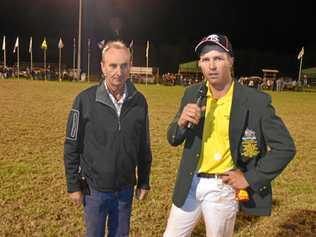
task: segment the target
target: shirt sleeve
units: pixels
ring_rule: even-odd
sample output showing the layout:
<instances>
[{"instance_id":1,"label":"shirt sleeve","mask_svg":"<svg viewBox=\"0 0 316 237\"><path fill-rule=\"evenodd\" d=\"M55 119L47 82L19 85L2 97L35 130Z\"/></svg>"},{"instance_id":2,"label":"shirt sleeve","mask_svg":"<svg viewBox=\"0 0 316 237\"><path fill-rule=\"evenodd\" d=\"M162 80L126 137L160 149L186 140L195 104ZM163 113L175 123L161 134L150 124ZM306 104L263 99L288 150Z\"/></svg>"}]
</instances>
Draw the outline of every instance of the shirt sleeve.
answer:
<instances>
[{"instance_id":1,"label":"shirt sleeve","mask_svg":"<svg viewBox=\"0 0 316 237\"><path fill-rule=\"evenodd\" d=\"M187 130L186 128L182 128L179 126L178 125L178 121L184 108L187 103L186 98L186 91L184 94L184 95L181 100L180 107L175 116L173 120L170 124L168 128L167 134L167 138L170 145L177 146L183 143L185 139L185 135Z\"/></svg>"},{"instance_id":2,"label":"shirt sleeve","mask_svg":"<svg viewBox=\"0 0 316 237\"><path fill-rule=\"evenodd\" d=\"M152 160L152 156L150 140L149 120L148 113L148 106L146 102L145 109L146 122L145 124L142 135L142 139L143 141L138 164L137 171L138 180L137 183L137 187L140 188L149 190L150 188L150 183L149 179L150 175Z\"/></svg>"},{"instance_id":3,"label":"shirt sleeve","mask_svg":"<svg viewBox=\"0 0 316 237\"><path fill-rule=\"evenodd\" d=\"M79 174L80 156L82 150L83 130L83 125L82 110L81 101L79 96L77 96L69 113L67 122L65 139L64 146L64 163L67 185L67 190L69 193L73 192L80 191L80 178Z\"/></svg>"}]
</instances>

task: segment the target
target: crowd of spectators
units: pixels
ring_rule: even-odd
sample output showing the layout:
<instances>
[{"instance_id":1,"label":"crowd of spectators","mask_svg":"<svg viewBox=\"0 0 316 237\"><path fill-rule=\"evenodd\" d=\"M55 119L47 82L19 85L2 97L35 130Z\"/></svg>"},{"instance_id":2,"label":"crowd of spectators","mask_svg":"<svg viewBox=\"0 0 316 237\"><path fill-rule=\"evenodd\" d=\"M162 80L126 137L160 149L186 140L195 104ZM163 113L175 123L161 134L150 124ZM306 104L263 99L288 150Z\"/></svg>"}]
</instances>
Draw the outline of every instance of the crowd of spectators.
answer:
<instances>
[{"instance_id":1,"label":"crowd of spectators","mask_svg":"<svg viewBox=\"0 0 316 237\"><path fill-rule=\"evenodd\" d=\"M310 83L305 75L304 76L301 80L296 80L292 78L288 77L280 77L274 80L273 79L269 79L258 77L240 77L238 80L239 84L246 85L253 88L260 89L276 91L291 90L295 91L310 87Z\"/></svg>"},{"instance_id":2,"label":"crowd of spectators","mask_svg":"<svg viewBox=\"0 0 316 237\"><path fill-rule=\"evenodd\" d=\"M262 78L258 76L244 77L239 77L238 82L243 85L246 85L251 88L276 91L291 90L295 91L302 90L305 88L309 88L311 84L306 75L303 75L301 80L296 80L292 78L288 77L280 77L274 80L270 79ZM20 78L39 80L59 80L59 75L58 70L56 71L55 67L47 66L46 74L44 68L38 67L34 67L31 71L29 67L22 68L18 71L17 67L6 67L0 66L0 78L4 79L21 77ZM186 75L171 73L167 73L162 75L162 77L158 78L150 76L147 76L147 81L145 75L139 76L133 76L132 78L133 82L138 83L146 83L146 80L148 84L157 83L170 86L178 85L187 86L198 83L203 79L195 75ZM60 79L63 80L70 81L77 80L77 71L70 68L62 70ZM81 75L81 80L85 80L85 74Z\"/></svg>"},{"instance_id":3,"label":"crowd of spectators","mask_svg":"<svg viewBox=\"0 0 316 237\"><path fill-rule=\"evenodd\" d=\"M21 78L39 80L59 80L59 72L55 68L48 65L47 69L45 71L44 68L38 67L33 67L31 71L30 67L20 68L20 70L19 71L17 67L0 67L0 78L4 79L15 78ZM76 79L77 77L76 70L70 69L63 69L61 73L61 77L60 79L64 80L68 80L71 81Z\"/></svg>"}]
</instances>

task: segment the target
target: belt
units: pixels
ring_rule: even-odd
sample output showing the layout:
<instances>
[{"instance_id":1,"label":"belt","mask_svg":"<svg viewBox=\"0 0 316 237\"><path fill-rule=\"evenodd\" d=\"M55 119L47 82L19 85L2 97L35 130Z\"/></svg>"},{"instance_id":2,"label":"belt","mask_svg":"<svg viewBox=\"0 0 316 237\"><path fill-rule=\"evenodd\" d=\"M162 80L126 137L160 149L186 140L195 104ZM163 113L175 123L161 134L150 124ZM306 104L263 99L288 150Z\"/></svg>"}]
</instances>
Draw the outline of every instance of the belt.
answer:
<instances>
[{"instance_id":1,"label":"belt","mask_svg":"<svg viewBox=\"0 0 316 237\"><path fill-rule=\"evenodd\" d=\"M197 173L197 177L204 178L216 178L214 179L219 178L223 177L221 176L226 176L226 174L222 174L218 173L220 174L210 173Z\"/></svg>"}]
</instances>

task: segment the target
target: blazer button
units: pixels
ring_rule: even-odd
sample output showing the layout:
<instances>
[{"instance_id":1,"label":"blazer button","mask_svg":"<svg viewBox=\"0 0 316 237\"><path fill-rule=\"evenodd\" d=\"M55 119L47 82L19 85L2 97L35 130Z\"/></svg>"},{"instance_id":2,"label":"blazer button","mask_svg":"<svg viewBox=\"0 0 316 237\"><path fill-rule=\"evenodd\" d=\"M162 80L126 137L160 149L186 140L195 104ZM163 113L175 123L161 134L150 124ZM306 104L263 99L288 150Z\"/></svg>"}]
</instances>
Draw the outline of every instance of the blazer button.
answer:
<instances>
[{"instance_id":1,"label":"blazer button","mask_svg":"<svg viewBox=\"0 0 316 237\"><path fill-rule=\"evenodd\" d=\"M190 172L191 177L193 174L193 172Z\"/></svg>"},{"instance_id":2,"label":"blazer button","mask_svg":"<svg viewBox=\"0 0 316 237\"><path fill-rule=\"evenodd\" d=\"M197 152L196 157L199 157L201 155L198 153Z\"/></svg>"}]
</instances>

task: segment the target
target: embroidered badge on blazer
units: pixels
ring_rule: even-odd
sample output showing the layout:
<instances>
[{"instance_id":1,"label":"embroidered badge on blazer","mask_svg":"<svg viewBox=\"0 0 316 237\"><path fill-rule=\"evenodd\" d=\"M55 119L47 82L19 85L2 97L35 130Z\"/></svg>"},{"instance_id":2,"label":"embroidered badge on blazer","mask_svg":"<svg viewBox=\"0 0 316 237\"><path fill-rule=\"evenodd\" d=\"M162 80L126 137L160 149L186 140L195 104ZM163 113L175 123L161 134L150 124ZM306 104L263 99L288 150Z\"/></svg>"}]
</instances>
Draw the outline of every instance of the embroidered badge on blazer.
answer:
<instances>
[{"instance_id":1,"label":"embroidered badge on blazer","mask_svg":"<svg viewBox=\"0 0 316 237\"><path fill-rule=\"evenodd\" d=\"M247 128L244 133L244 135L242 138L241 147L242 145L242 150L241 155L248 159L256 157L259 153L259 152L256 135L255 131L248 128Z\"/></svg>"}]
</instances>

